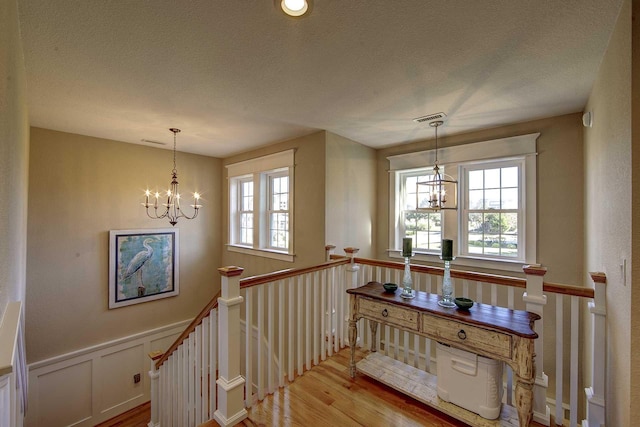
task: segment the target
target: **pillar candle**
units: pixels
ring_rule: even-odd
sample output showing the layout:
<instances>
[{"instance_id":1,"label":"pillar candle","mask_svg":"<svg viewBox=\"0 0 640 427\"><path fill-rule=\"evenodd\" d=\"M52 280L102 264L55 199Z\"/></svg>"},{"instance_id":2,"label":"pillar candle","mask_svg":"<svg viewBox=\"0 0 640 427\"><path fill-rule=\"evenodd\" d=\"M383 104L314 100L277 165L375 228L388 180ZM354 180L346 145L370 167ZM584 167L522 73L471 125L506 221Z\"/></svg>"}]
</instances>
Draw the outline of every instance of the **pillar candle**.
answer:
<instances>
[{"instance_id":1,"label":"pillar candle","mask_svg":"<svg viewBox=\"0 0 640 427\"><path fill-rule=\"evenodd\" d=\"M411 257L412 255L412 238L409 237L405 237L404 239L403 237L402 256L405 257Z\"/></svg>"},{"instance_id":2,"label":"pillar candle","mask_svg":"<svg viewBox=\"0 0 640 427\"><path fill-rule=\"evenodd\" d=\"M442 247L441 258L444 260L449 260L449 261L453 260L452 249L453 245L453 241L449 239L443 239L442 242Z\"/></svg>"}]
</instances>

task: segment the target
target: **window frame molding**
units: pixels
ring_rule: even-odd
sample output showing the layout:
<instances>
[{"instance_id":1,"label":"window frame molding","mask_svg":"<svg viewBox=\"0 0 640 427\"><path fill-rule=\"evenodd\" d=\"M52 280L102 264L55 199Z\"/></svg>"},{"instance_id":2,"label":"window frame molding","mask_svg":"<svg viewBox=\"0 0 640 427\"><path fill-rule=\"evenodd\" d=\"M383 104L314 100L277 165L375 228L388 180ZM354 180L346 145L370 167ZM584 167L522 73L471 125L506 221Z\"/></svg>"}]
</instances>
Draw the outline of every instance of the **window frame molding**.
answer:
<instances>
[{"instance_id":1,"label":"window frame molding","mask_svg":"<svg viewBox=\"0 0 640 427\"><path fill-rule=\"evenodd\" d=\"M458 197L466 197L466 190L460 184L463 164L480 163L518 158L524 158L525 166L525 185L523 201L526 214L525 223L525 248L524 261L520 260L501 259L470 256L456 256L455 264L473 268L482 268L515 272L521 272L523 264L536 264L537 253L537 182L536 178L537 168L537 142L540 132L458 145L438 149L439 164L448 167L448 174L452 175L459 182ZM401 258L401 249L402 236L398 234L401 207L400 192L399 173L428 168L435 163L435 149L401 154L387 157L389 164L389 240L388 256L392 258ZM456 221L455 251L459 254L462 222L459 214L462 204L460 203L457 211L446 211L443 215L443 231L447 222ZM414 260L441 263L439 255L425 252L415 252Z\"/></svg>"},{"instance_id":2,"label":"window frame molding","mask_svg":"<svg viewBox=\"0 0 640 427\"><path fill-rule=\"evenodd\" d=\"M226 164L229 196L228 223L228 241L226 245L228 251L275 259L289 262L293 262L295 257L294 246L294 163L295 149L291 149L280 152L227 165ZM271 174L285 172L288 176L289 198L288 203L289 211L289 237L287 250L279 250L269 247L268 240L269 225L267 208L268 204L268 179ZM253 214L254 225L253 232L253 246L245 245L237 243L238 207L238 199L239 195L237 183L248 177L252 177L254 183L253 194L254 209Z\"/></svg>"}]
</instances>

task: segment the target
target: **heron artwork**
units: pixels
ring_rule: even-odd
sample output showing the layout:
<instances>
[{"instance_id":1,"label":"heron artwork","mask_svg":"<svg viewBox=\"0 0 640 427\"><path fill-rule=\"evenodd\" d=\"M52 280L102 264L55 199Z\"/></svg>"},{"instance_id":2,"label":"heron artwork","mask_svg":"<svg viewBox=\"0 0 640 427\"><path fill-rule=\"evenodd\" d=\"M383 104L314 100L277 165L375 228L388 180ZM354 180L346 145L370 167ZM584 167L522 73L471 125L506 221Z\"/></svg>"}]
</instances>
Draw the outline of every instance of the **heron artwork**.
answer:
<instances>
[{"instance_id":1,"label":"heron artwork","mask_svg":"<svg viewBox=\"0 0 640 427\"><path fill-rule=\"evenodd\" d=\"M138 296L145 296L145 288L143 280L143 268L145 265L153 255L153 249L149 244L156 240L152 238L147 238L142 242L145 249L137 253L129 262L123 274L121 279L123 282L131 277L135 274L138 280Z\"/></svg>"}]
</instances>

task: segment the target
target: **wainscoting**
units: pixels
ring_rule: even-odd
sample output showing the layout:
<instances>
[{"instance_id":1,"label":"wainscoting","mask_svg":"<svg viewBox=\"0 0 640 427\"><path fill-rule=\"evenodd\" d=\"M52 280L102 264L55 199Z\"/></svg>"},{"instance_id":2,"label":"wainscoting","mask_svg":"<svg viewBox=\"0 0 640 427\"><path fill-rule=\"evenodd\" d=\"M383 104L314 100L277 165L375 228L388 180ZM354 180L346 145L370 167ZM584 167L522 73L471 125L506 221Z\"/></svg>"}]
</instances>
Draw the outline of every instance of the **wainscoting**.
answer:
<instances>
[{"instance_id":1,"label":"wainscoting","mask_svg":"<svg viewBox=\"0 0 640 427\"><path fill-rule=\"evenodd\" d=\"M29 389L28 400L29 404L25 421L25 427L93 426L127 411L150 400L150 381L148 375L150 364L148 353L157 350L166 351L191 320L186 320L159 328L119 339L42 361L29 365ZM134 383L135 374L140 374L140 382Z\"/></svg>"}]
</instances>

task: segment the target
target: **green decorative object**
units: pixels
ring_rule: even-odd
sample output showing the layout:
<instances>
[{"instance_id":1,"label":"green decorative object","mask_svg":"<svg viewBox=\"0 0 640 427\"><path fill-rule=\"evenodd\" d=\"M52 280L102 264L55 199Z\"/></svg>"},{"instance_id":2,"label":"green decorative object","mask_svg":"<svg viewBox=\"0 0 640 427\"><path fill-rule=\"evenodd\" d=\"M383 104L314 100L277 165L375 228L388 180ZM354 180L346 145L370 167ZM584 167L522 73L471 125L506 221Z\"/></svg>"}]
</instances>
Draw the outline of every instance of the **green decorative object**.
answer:
<instances>
[{"instance_id":1,"label":"green decorative object","mask_svg":"<svg viewBox=\"0 0 640 427\"><path fill-rule=\"evenodd\" d=\"M454 299L454 302L458 309L463 310L468 310L474 305L474 301L470 299L461 297L459 297Z\"/></svg>"}]
</instances>

